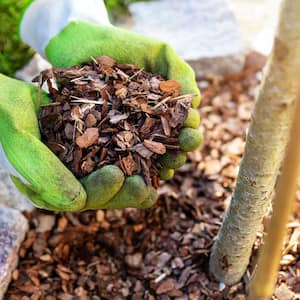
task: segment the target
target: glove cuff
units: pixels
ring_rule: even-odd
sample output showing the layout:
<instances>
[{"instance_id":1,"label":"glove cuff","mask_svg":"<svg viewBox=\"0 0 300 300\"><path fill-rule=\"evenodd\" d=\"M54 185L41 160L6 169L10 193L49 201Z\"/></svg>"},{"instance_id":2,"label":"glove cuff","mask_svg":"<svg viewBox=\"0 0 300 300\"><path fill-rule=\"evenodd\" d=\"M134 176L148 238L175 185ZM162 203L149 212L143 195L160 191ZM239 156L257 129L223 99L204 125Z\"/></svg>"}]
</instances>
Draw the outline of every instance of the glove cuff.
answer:
<instances>
[{"instance_id":1,"label":"glove cuff","mask_svg":"<svg viewBox=\"0 0 300 300\"><path fill-rule=\"evenodd\" d=\"M20 175L8 160L6 156L3 148L0 141L0 167L1 167L11 175L12 175L20 179L24 184L28 184L29 185L28 181L21 175Z\"/></svg>"},{"instance_id":2,"label":"glove cuff","mask_svg":"<svg viewBox=\"0 0 300 300\"><path fill-rule=\"evenodd\" d=\"M62 0L58 1L48 0L35 0L26 10L21 21L20 28L20 33L22 40L33 48L38 53L45 57L45 49L50 40L61 32L63 28L67 26L72 21L83 20L102 25L111 25L103 0Z\"/></svg>"}]
</instances>

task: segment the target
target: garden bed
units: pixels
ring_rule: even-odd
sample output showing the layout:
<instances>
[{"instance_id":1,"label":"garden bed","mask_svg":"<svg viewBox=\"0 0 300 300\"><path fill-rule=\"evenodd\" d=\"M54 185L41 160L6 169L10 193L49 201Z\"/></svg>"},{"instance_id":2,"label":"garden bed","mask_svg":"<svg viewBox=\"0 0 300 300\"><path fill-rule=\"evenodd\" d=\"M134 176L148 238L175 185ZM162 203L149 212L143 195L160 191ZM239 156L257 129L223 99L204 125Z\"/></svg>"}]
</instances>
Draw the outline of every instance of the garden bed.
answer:
<instances>
[{"instance_id":1,"label":"garden bed","mask_svg":"<svg viewBox=\"0 0 300 300\"><path fill-rule=\"evenodd\" d=\"M26 238L20 250L20 261L5 299L60 299L64 300L75 299L145 299L149 300L160 299L194 300L199 299L246 299L247 288L254 266L263 231L259 232L249 267L241 282L231 287L226 287L216 282L208 273L208 264L211 247L222 220L224 210L228 206L235 182L242 153L244 148L245 134L254 102L254 97L259 83L261 63L260 58L253 54L248 57L245 69L241 74L207 78L199 80L203 98L201 104L202 127L205 132L205 141L200 150L190 154L188 163L179 170L172 181L166 183L159 188L160 197L158 203L152 208L145 210L130 209L103 211L89 211L77 214L66 213L54 214L37 209L33 214L26 214L31 226ZM300 256L298 252L300 231L300 206L299 194L294 217L289 224L289 234L286 242L274 298L280 300L297 299L296 293L300 293Z\"/></svg>"}]
</instances>

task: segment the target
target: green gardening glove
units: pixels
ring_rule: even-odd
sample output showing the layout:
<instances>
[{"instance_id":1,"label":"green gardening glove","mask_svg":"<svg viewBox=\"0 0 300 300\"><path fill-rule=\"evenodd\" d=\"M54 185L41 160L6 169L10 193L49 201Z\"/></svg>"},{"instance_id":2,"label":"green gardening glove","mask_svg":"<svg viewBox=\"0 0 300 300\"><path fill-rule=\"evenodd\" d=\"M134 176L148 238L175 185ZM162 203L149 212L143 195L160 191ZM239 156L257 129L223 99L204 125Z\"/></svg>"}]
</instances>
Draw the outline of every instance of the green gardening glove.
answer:
<instances>
[{"instance_id":1,"label":"green gardening glove","mask_svg":"<svg viewBox=\"0 0 300 300\"><path fill-rule=\"evenodd\" d=\"M90 60L90 56L97 57L103 55L108 55L113 58L119 63L128 63L135 64L140 67L144 67L146 71L159 74L168 79L174 79L181 83L182 89L182 93L190 93L198 95L193 99L193 108L189 109L188 117L185 123L186 128L183 128L180 133L179 140L180 146L183 152L175 153L171 151L167 153L163 156L161 161L164 167L161 173L161 179L169 179L174 173L173 169L178 168L184 164L186 160L186 156L184 152L192 151L199 147L202 137L198 129L200 121L200 116L196 109L199 104L200 98L199 90L196 83L193 71L190 66L180 59L173 49L166 44L160 41L142 36L138 34L110 26L103 26L81 21L69 23L56 37L51 39L45 50L46 55L49 61L56 67L67 67L78 64Z\"/></svg>"},{"instance_id":2,"label":"green gardening glove","mask_svg":"<svg viewBox=\"0 0 300 300\"><path fill-rule=\"evenodd\" d=\"M145 208L154 204L157 197L154 188L146 186L143 179L139 176L131 176L125 179L122 171L116 166L106 166L88 176L80 183L74 176L60 161L40 140L40 136L37 117L40 110L38 103L38 88L32 85L0 75L0 162L10 173L13 181L20 191L26 195L39 207L50 210L65 211L77 211L94 208L121 208L130 207ZM42 93L40 101L45 104L51 101L46 94Z\"/></svg>"},{"instance_id":3,"label":"green gardening glove","mask_svg":"<svg viewBox=\"0 0 300 300\"><path fill-rule=\"evenodd\" d=\"M102 25L80 20L67 23L53 36L46 35L36 36L37 20L45 20L50 11L44 11L46 15L41 15L42 7L35 11L34 2L25 14L21 27L21 33L25 40L47 58L56 67L68 67L90 60L91 56L95 57L103 55L111 56L119 63L131 63L143 68L147 71L160 74L166 78L180 81L182 88L182 93L190 93L197 94L193 101L193 108L189 112L185 125L180 134L179 141L182 151L178 152L168 152L160 159L163 166L160 176L163 180L171 178L175 169L184 164L186 159L186 152L195 150L201 142L201 136L198 129L200 118L196 108L199 104L200 96L192 69L178 57L174 50L165 43L107 25ZM106 166L83 179L81 185L74 177L59 161L39 140L36 114L39 108L35 107L35 115L31 110L31 118L23 118L12 109L5 109L9 112L8 119L19 120L18 128L22 129L25 133L25 128L34 126L36 143L31 146L38 153L43 152L42 156L30 154L35 158L28 158L28 153L24 153L24 159L14 156L17 145L8 142L11 138L7 137L0 140L10 162L29 183L23 182L19 179L13 178L20 190L27 194L37 205L48 209L72 211L95 208L119 208L132 207L145 208L154 204L157 196L153 187L146 185L141 177L136 175L125 178L121 170L115 166ZM9 136L14 135L16 140L22 139L23 135L17 135L14 130ZM31 176L26 176L31 168L35 170ZM31 95L30 103L36 103L36 99ZM63 0L61 2L72 2L72 0ZM0 124L1 136L2 132L1 118ZM55 26L50 26L52 33ZM12 108L16 105L12 100ZM25 143L24 149L29 146ZM48 0L35 1L44 2ZM34 169L31 164L35 164Z\"/></svg>"}]
</instances>

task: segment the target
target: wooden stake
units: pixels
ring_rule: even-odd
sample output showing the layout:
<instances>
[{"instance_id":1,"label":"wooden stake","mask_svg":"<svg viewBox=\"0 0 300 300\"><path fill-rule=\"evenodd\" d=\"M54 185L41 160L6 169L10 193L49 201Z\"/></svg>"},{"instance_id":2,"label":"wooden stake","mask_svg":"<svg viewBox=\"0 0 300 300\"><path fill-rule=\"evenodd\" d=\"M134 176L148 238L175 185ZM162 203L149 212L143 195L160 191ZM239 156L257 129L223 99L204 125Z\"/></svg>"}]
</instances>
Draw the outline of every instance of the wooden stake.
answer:
<instances>
[{"instance_id":1,"label":"wooden stake","mask_svg":"<svg viewBox=\"0 0 300 300\"><path fill-rule=\"evenodd\" d=\"M277 274L279 268L284 238L286 234L286 226L289 220L293 208L297 186L297 180L300 173L300 89L296 101L295 114L287 150L283 164L282 171L277 184L274 200L274 208L272 217L269 223L265 243L260 251L258 261L258 267L255 273L250 289L250 295L249 300L266 300L271 298L276 284Z\"/></svg>"}]
</instances>

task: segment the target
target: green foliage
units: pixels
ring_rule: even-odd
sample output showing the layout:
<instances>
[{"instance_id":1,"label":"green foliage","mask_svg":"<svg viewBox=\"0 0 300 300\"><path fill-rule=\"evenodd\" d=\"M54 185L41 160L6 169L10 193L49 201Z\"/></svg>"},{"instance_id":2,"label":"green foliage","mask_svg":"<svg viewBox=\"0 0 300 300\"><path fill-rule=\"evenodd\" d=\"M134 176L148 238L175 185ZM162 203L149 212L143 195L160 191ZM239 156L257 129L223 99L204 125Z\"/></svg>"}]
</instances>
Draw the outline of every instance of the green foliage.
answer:
<instances>
[{"instance_id":1,"label":"green foliage","mask_svg":"<svg viewBox=\"0 0 300 300\"><path fill-rule=\"evenodd\" d=\"M24 45L21 41L18 35L18 25L20 16L20 12L27 4L30 0L0 0L0 73L7 74L5 75L13 76L16 70L22 67L29 59L33 54L33 50Z\"/></svg>"},{"instance_id":2,"label":"green foliage","mask_svg":"<svg viewBox=\"0 0 300 300\"><path fill-rule=\"evenodd\" d=\"M129 15L128 6L128 5L132 3L146 1L150 1L148 0L104 0L106 6L111 20L113 22L115 22L120 19L120 17L124 16Z\"/></svg>"}]
</instances>

